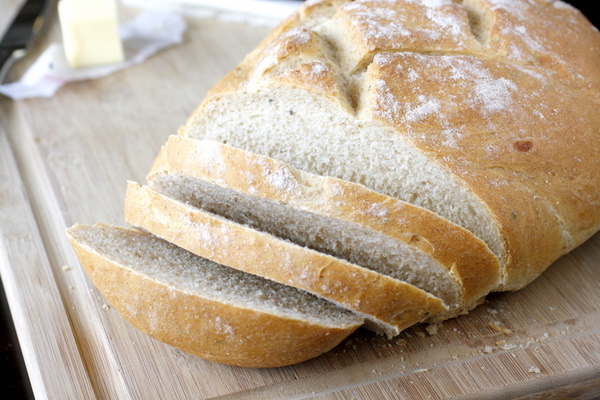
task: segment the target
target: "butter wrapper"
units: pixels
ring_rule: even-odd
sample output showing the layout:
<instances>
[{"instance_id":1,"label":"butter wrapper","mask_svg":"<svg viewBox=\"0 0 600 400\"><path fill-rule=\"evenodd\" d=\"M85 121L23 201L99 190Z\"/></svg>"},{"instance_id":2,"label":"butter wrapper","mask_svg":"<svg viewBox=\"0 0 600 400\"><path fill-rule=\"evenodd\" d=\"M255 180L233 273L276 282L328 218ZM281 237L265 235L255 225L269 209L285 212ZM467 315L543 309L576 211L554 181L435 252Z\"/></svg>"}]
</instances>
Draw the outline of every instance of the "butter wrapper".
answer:
<instances>
[{"instance_id":1,"label":"butter wrapper","mask_svg":"<svg viewBox=\"0 0 600 400\"><path fill-rule=\"evenodd\" d=\"M73 69L69 67L62 44L58 43L51 43L19 80L8 84L0 85L0 93L16 100L39 97L52 97L58 89L68 82L95 79L107 76L115 72L141 63L160 50L182 42L184 33L187 27L185 20L180 14L173 11L159 10L147 10L142 12L135 18L119 27L119 34L122 40L126 59L120 63L98 66Z\"/></svg>"}]
</instances>

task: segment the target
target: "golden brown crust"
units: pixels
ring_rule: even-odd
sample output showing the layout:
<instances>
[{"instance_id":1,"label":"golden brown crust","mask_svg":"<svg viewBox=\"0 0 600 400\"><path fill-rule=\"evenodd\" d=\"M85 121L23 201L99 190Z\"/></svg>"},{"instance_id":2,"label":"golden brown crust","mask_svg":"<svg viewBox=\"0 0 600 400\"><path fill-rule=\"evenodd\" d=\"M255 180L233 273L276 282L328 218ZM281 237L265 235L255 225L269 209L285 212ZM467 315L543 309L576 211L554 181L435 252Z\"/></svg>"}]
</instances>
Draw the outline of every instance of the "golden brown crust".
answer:
<instances>
[{"instance_id":1,"label":"golden brown crust","mask_svg":"<svg viewBox=\"0 0 600 400\"><path fill-rule=\"evenodd\" d=\"M299 320L290 319L201 297L185 291L176 289L147 276L142 275L104 257L93 249L79 242L68 234L71 244L83 267L102 294L122 316L138 329L154 338L197 356L214 362L249 367L275 367L293 364L315 357L333 348L359 326L350 324L347 329L327 327Z\"/></svg>"},{"instance_id":2,"label":"golden brown crust","mask_svg":"<svg viewBox=\"0 0 600 400\"><path fill-rule=\"evenodd\" d=\"M360 313L388 326L386 333L390 335L398 334L402 330L444 310L444 306L441 300L411 285L321 253L298 246L205 212L169 198L149 188L131 182L128 186L125 209L126 222L141 227L162 238L204 258L250 273L305 290L333 301L346 308Z\"/></svg>"},{"instance_id":3,"label":"golden brown crust","mask_svg":"<svg viewBox=\"0 0 600 400\"><path fill-rule=\"evenodd\" d=\"M501 289L514 290L524 286L546 269L552 262L590 237L600 228L600 200L597 189L600 185L600 142L596 139L600 126L600 34L576 9L560 1L534 0L495 1L475 0L427 2L358 0L354 1L324 1L311 2L299 10L293 29L306 29L327 38L328 48L336 54L322 61L331 63L333 73L344 92L324 91L325 98L344 97L354 108L349 114L358 116L356 123L377 121L392 129L452 175L485 204L495 221L506 249ZM307 68L299 56L294 64L287 61L286 67L257 74L254 67L271 54L266 43L253 53L252 62L244 62L240 68L248 81L239 85L265 91L291 87L317 94L315 83L295 71ZM206 97L181 131L184 136L202 117L205 109L218 107L220 91L216 90ZM271 39L275 42L289 30L283 26ZM346 83L354 78L355 87Z\"/></svg>"},{"instance_id":4,"label":"golden brown crust","mask_svg":"<svg viewBox=\"0 0 600 400\"><path fill-rule=\"evenodd\" d=\"M461 283L462 306L468 306L487 294L498 285L500 277L499 263L486 244L464 229L427 210L370 190L361 185L334 178L317 176L295 169L277 160L211 141L200 141L171 135L148 177L165 171L170 174L181 174L196 178L252 196L267 199L315 214L342 220L382 233L431 255L436 261Z\"/></svg>"},{"instance_id":5,"label":"golden brown crust","mask_svg":"<svg viewBox=\"0 0 600 400\"><path fill-rule=\"evenodd\" d=\"M374 119L392 125L431 157L461 179L478 198L482 199L494 215L507 244L508 254L504 278L507 288L518 288L539 275L550 263L589 237L598 227L599 204L594 187L600 184L600 174L592 167L600 155L600 143L592 137L598 127L596 106L590 102L584 102L570 89L545 86L543 80L510 64L475 59L467 56L424 56L416 54L395 54L376 57L368 72L368 82L378 82L370 94ZM405 79L407 74L417 74L428 83L417 88ZM411 115L411 110L429 105L435 108L435 112ZM460 98L482 103L477 107L468 107L452 99ZM453 88L453 98L440 98L439 93L449 86ZM390 107L390 95L399 106L392 112L379 112ZM577 113L571 110L576 103Z\"/></svg>"}]
</instances>

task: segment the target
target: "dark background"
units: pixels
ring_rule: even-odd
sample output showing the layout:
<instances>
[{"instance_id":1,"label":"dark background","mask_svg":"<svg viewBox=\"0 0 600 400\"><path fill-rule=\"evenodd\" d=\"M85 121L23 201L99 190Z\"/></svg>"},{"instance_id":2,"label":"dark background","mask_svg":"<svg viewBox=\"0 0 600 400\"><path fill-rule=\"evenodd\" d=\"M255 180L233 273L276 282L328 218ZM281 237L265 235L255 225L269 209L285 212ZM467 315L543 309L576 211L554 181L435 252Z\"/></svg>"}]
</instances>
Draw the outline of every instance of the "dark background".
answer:
<instances>
[{"instance_id":1,"label":"dark background","mask_svg":"<svg viewBox=\"0 0 600 400\"><path fill-rule=\"evenodd\" d=\"M19 345L5 297L3 286L0 283L0 392L5 399L33 399L33 396L25 368ZM565 1L580 9L586 15L588 19L598 27L600 24L600 14L594 6L598 5L597 1L590 0L582 1Z\"/></svg>"},{"instance_id":2,"label":"dark background","mask_svg":"<svg viewBox=\"0 0 600 400\"><path fill-rule=\"evenodd\" d=\"M600 13L597 8L598 6L598 2L593 0L575 0L571 1L564 1L570 4L582 11L586 16L595 26L600 28Z\"/></svg>"}]
</instances>

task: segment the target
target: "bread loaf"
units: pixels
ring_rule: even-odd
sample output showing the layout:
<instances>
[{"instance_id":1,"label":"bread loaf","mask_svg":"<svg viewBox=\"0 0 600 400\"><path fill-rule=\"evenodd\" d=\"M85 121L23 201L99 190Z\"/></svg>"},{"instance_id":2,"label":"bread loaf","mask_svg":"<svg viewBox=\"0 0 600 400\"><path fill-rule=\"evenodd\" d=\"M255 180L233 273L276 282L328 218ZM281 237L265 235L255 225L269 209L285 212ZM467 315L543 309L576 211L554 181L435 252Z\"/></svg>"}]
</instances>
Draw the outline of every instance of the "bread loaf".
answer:
<instances>
[{"instance_id":1,"label":"bread loaf","mask_svg":"<svg viewBox=\"0 0 600 400\"><path fill-rule=\"evenodd\" d=\"M414 285L442 299L448 307L446 311L435 315L430 320L447 319L472 308L500 283L499 262L485 244L471 233L429 211L369 190L362 186L333 178L316 176L290 167L281 162L211 141L200 141L172 136L156 161L148 178L150 187L179 200L314 249L381 272Z\"/></svg>"},{"instance_id":2,"label":"bread loaf","mask_svg":"<svg viewBox=\"0 0 600 400\"><path fill-rule=\"evenodd\" d=\"M364 321L392 337L409 324L446 319L474 307L491 291L520 289L541 274L554 260L576 247L600 229L600 40L600 33L578 11L559 0L308 0L212 89L158 157L145 185L130 184L126 206L126 220L153 233L102 227L73 227L68 233L84 267L109 301L133 324L150 335L196 355L220 362L251 366L284 365L313 357L334 346ZM222 278L218 295L203 271L218 269ZM182 273L190 262L198 272ZM238 289L247 287L241 297L233 296Z\"/></svg>"},{"instance_id":3,"label":"bread loaf","mask_svg":"<svg viewBox=\"0 0 600 400\"><path fill-rule=\"evenodd\" d=\"M211 90L180 131L181 136L217 141L277 159L304 171L359 183L378 192L430 210L478 235L499 258L502 268L501 290L517 290L533 280L555 260L584 241L600 228L600 164L599 118L600 93L600 34L576 9L558 0L440 0L430 1L324 0L308 2L290 17Z\"/></svg>"},{"instance_id":4,"label":"bread loaf","mask_svg":"<svg viewBox=\"0 0 600 400\"><path fill-rule=\"evenodd\" d=\"M153 337L200 357L221 363L253 367L273 367L296 363L316 356L331 349L362 324L362 320L355 315L307 293L223 266L199 257L147 233L99 224L95 226L76 225L68 230L68 237L84 268L105 298L133 325Z\"/></svg>"}]
</instances>

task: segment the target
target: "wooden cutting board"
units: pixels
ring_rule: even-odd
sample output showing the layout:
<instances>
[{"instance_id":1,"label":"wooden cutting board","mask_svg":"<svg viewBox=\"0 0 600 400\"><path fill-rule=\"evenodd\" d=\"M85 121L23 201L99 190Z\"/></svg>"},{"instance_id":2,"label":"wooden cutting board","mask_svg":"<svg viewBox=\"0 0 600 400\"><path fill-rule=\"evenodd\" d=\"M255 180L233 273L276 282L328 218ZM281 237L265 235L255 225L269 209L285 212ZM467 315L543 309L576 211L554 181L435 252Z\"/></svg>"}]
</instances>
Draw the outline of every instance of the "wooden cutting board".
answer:
<instances>
[{"instance_id":1,"label":"wooden cutting board","mask_svg":"<svg viewBox=\"0 0 600 400\"><path fill-rule=\"evenodd\" d=\"M487 302L469 314L434 327L416 326L390 341L362 329L326 355L298 365L273 369L246 369L206 362L145 336L125 322L97 291L81 269L66 240L63 229L76 222L90 224L101 222L124 225L122 210L127 179L143 182L155 155L170 134L174 134L208 90L269 32L267 28L214 21L191 21L184 43L159 53L143 64L102 79L68 84L52 98L16 101L0 98L0 270L36 397L58 399L204 399L208 398L249 399L476 399L600 397L600 236L596 236L575 251L555 263L544 275L520 292L491 295ZM34 54L16 67L16 77L49 42L61 40L54 21L46 38L34 49ZM16 0L0 0L0 10L15 9ZM0 32L9 21L4 13L0 17Z\"/></svg>"}]
</instances>

